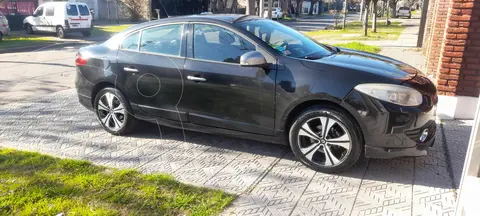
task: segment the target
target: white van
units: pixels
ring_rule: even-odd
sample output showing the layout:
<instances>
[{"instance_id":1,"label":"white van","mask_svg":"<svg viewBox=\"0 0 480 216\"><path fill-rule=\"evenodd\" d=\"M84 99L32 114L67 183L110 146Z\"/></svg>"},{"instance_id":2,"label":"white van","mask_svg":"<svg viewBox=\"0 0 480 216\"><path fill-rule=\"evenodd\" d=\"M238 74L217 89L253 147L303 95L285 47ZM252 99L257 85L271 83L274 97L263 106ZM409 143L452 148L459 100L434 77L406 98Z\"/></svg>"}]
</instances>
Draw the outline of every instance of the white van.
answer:
<instances>
[{"instance_id":1,"label":"white van","mask_svg":"<svg viewBox=\"0 0 480 216\"><path fill-rule=\"evenodd\" d=\"M25 31L29 34L32 34L36 32L55 32L59 38L64 38L65 34L71 32L80 32L87 37L91 35L92 26L92 16L88 7L85 3L75 2L46 2L48 3L41 4L34 12L33 16L26 17L23 22Z\"/></svg>"}]
</instances>

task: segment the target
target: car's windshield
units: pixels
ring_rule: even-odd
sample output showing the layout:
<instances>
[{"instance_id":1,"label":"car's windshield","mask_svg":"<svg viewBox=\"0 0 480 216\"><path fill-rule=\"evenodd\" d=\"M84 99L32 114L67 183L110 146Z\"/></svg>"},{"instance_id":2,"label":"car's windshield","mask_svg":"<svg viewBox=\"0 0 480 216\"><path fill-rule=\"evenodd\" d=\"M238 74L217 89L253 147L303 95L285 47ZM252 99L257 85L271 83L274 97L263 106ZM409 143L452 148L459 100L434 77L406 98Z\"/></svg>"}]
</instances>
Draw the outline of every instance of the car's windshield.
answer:
<instances>
[{"instance_id":1,"label":"car's windshield","mask_svg":"<svg viewBox=\"0 0 480 216\"><path fill-rule=\"evenodd\" d=\"M336 51L324 45L318 43L308 37L289 27L274 21L265 19L249 19L244 21L239 21L236 25L240 26L265 42L270 46L283 55L297 58L312 59L316 59L330 55Z\"/></svg>"}]
</instances>

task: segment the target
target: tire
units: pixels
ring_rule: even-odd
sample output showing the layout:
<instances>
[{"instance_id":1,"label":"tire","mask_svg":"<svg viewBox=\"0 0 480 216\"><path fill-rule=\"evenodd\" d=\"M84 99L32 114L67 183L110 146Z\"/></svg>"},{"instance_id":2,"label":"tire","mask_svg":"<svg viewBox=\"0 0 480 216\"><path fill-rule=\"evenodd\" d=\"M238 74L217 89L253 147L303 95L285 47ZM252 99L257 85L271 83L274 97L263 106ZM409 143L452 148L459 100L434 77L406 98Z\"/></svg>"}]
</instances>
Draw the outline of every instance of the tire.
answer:
<instances>
[{"instance_id":1,"label":"tire","mask_svg":"<svg viewBox=\"0 0 480 216\"><path fill-rule=\"evenodd\" d=\"M308 167L319 172L330 173L340 172L349 168L355 164L362 154L363 142L362 135L358 128L355 120L348 114L333 107L327 106L313 106L298 115L289 131L289 139L290 145L295 156L304 164ZM327 135L322 134L323 125L329 126ZM306 131L304 128L308 128Z\"/></svg>"},{"instance_id":2,"label":"tire","mask_svg":"<svg viewBox=\"0 0 480 216\"><path fill-rule=\"evenodd\" d=\"M91 36L91 32L89 31L86 31L82 32L82 35L85 37L90 37Z\"/></svg>"},{"instance_id":3,"label":"tire","mask_svg":"<svg viewBox=\"0 0 480 216\"><path fill-rule=\"evenodd\" d=\"M118 89L108 87L99 91L95 97L94 102L94 107L95 113L99 122L105 130L111 134L116 135L124 135L132 132L133 131L138 120L136 120L132 114L132 111L129 103L123 95Z\"/></svg>"},{"instance_id":4,"label":"tire","mask_svg":"<svg viewBox=\"0 0 480 216\"><path fill-rule=\"evenodd\" d=\"M34 34L34 32L32 26L30 24L26 24L25 26L25 30L27 34Z\"/></svg>"},{"instance_id":5,"label":"tire","mask_svg":"<svg viewBox=\"0 0 480 216\"><path fill-rule=\"evenodd\" d=\"M64 28L60 26L59 25L56 29L56 34L58 38L63 39L65 36Z\"/></svg>"}]
</instances>

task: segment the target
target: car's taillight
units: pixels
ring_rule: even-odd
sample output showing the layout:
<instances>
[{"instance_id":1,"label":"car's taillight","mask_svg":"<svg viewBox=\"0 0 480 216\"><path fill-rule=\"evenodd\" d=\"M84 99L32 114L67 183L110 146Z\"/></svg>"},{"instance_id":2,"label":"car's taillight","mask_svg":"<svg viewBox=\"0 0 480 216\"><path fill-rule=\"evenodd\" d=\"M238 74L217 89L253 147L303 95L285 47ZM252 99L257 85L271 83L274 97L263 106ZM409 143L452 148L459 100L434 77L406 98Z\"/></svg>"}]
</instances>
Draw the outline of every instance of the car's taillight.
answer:
<instances>
[{"instance_id":1,"label":"car's taillight","mask_svg":"<svg viewBox=\"0 0 480 216\"><path fill-rule=\"evenodd\" d=\"M87 59L82 57L78 52L76 55L76 57L75 62L76 66L83 66L87 64Z\"/></svg>"}]
</instances>

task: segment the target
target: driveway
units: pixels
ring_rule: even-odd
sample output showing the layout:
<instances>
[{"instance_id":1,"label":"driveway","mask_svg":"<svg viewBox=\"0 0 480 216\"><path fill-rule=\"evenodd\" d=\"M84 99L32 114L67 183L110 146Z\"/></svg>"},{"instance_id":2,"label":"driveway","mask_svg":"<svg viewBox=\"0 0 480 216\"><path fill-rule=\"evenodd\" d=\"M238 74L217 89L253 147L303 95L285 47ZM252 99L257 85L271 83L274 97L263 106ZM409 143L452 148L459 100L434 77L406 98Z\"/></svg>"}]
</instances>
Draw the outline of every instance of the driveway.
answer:
<instances>
[{"instance_id":1,"label":"driveway","mask_svg":"<svg viewBox=\"0 0 480 216\"><path fill-rule=\"evenodd\" d=\"M147 173L162 172L171 174L181 181L196 185L217 188L239 195L238 199L225 211L224 215L442 215L453 214L456 201L455 191L459 182L472 121L449 121L439 124L436 142L428 156L417 158L402 158L391 160L363 159L348 172L337 174L326 174L312 171L296 160L288 147L246 140L173 129L146 123L140 125L134 134L124 137L113 136L103 131L93 114L78 103L75 91L72 87L74 77L73 58L75 53L74 48L61 48L56 51L42 51L18 54L0 54L2 73L0 88L3 103L0 107L0 146L40 152L60 157L89 160L97 164L120 168L135 168ZM12 99L10 95L19 95ZM17 90L18 85L24 86ZM49 90L38 91L45 88Z\"/></svg>"}]
</instances>

